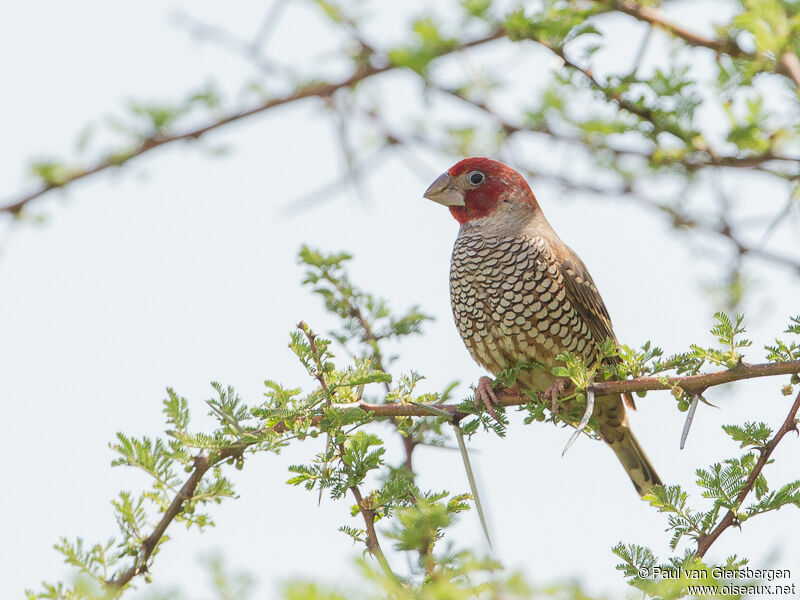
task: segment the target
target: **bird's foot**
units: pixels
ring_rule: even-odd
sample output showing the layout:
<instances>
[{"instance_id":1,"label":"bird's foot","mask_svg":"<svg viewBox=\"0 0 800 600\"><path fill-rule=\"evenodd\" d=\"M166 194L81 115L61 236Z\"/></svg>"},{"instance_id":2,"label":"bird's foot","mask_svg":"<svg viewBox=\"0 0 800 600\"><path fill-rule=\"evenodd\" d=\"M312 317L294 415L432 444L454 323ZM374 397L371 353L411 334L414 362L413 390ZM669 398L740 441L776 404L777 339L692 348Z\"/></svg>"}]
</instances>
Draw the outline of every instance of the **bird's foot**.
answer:
<instances>
[{"instance_id":1,"label":"bird's foot","mask_svg":"<svg viewBox=\"0 0 800 600\"><path fill-rule=\"evenodd\" d=\"M549 388L542 393L542 396L545 401L549 401L552 414L554 415L558 414L559 407L558 404L559 399L571 386L571 381L567 378L558 377L555 381Z\"/></svg>"},{"instance_id":2,"label":"bird's foot","mask_svg":"<svg viewBox=\"0 0 800 600\"><path fill-rule=\"evenodd\" d=\"M475 409L481 411L484 407L487 411L497 422L501 422L493 406L500 406L501 404L498 400L496 395L492 387L494 382L490 377L483 376L479 379L475 392L474 403Z\"/></svg>"}]
</instances>

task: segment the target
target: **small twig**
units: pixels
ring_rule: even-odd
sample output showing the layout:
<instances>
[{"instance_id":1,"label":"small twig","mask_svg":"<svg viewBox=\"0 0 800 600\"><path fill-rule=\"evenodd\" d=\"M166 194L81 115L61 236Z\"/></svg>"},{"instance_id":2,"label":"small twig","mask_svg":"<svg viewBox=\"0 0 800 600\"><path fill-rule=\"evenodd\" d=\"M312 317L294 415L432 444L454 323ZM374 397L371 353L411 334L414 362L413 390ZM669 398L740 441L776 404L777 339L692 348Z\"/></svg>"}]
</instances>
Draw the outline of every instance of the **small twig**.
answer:
<instances>
[{"instance_id":1,"label":"small twig","mask_svg":"<svg viewBox=\"0 0 800 600\"><path fill-rule=\"evenodd\" d=\"M779 212L773 217L771 219L760 239L759 239L757 247L761 249L765 246L771 236L781 223L791 212L796 203L796 197L791 192L787 201Z\"/></svg>"},{"instance_id":2,"label":"small twig","mask_svg":"<svg viewBox=\"0 0 800 600\"><path fill-rule=\"evenodd\" d=\"M366 341L372 351L372 359L376 368L381 371L386 372L384 367L383 356L380 346L380 339L375 334L370 323L364 315L357 303L351 303L350 308L350 316L358 322L364 333L364 341ZM402 434L398 428L398 421L392 417L391 422L397 430L402 442L406 458L405 461L405 468L411 474L412 482L415 477L413 466L413 454L419 442L411 436ZM384 382L384 389L388 394L391 390L390 382ZM361 398L361 394L359 394L359 401Z\"/></svg>"},{"instance_id":3,"label":"small twig","mask_svg":"<svg viewBox=\"0 0 800 600\"><path fill-rule=\"evenodd\" d=\"M213 466L208 456L201 453L194 460L194 467L190 476L176 495L150 535L142 543L133 565L118 576L106 582L107 587L116 590L120 590L124 587L136 576L147 571L147 563L170 524L180 512L185 502L191 500L199 483L207 471ZM214 462L215 464L234 455L223 452Z\"/></svg>"},{"instance_id":4,"label":"small twig","mask_svg":"<svg viewBox=\"0 0 800 600\"><path fill-rule=\"evenodd\" d=\"M262 51L270 36L276 29L284 10L287 6L289 0L274 0L267 12L258 30L251 40L250 45L255 53L257 51Z\"/></svg>"},{"instance_id":5,"label":"small twig","mask_svg":"<svg viewBox=\"0 0 800 600\"><path fill-rule=\"evenodd\" d=\"M320 205L335 198L335 194L345 190L350 183L352 176L361 176L363 172L369 169L375 169L380 162L386 159L385 149L389 146L382 146L353 165L352 173L348 172L312 190L290 200L276 208L276 213L283 218L290 218L302 213L312 207Z\"/></svg>"},{"instance_id":6,"label":"small twig","mask_svg":"<svg viewBox=\"0 0 800 600\"><path fill-rule=\"evenodd\" d=\"M174 14L172 19L176 26L183 28L199 42L211 42L220 48L230 51L251 63L265 74L278 74L288 76L293 76L290 68L273 62L263 55L259 46L239 37L223 28L211 23L204 22L183 11L179 11Z\"/></svg>"},{"instance_id":7,"label":"small twig","mask_svg":"<svg viewBox=\"0 0 800 600\"><path fill-rule=\"evenodd\" d=\"M708 48L719 54L727 54L734 57L750 60L757 58L755 54L745 51L733 40L725 40L710 38L697 33L669 20L660 10L654 7L644 6L636 2L628 1L618 1L609 3L604 0L596 0L610 5L611 9L625 13L641 21L645 22L681 39L690 46Z\"/></svg>"},{"instance_id":8,"label":"small twig","mask_svg":"<svg viewBox=\"0 0 800 600\"><path fill-rule=\"evenodd\" d=\"M584 430L590 421L593 412L595 401L595 392L592 386L588 387L586 392L587 400L586 408L583 417L565 446L562 452L562 458L568 450L578 437Z\"/></svg>"},{"instance_id":9,"label":"small twig","mask_svg":"<svg viewBox=\"0 0 800 600\"><path fill-rule=\"evenodd\" d=\"M719 39L707 37L669 20L658 8L643 6L639 3L626 0L607 3L603 0L594 1L609 4L611 10L617 10L627 14L641 21L645 22L681 39L690 46L707 48L719 55L726 54L735 58L753 61L759 58L758 54L744 50L734 39ZM795 87L800 87L800 61L795 53L789 50L780 56L776 66L776 72L789 78Z\"/></svg>"},{"instance_id":10,"label":"small twig","mask_svg":"<svg viewBox=\"0 0 800 600\"><path fill-rule=\"evenodd\" d=\"M366 537L366 548L378 561L386 576L392 578L396 577L389 564L382 550L374 525L376 514L374 510L365 503L358 485L354 484L348 488L353 495L365 523ZM297 326L303 333L308 341L316 369L315 377L319 383L321 388L326 395L328 407L332 406L331 394L325 378L322 363L316 343L316 337L302 320ZM346 452L344 443L338 443L340 457L344 457ZM330 442L330 434L327 438Z\"/></svg>"},{"instance_id":11,"label":"small twig","mask_svg":"<svg viewBox=\"0 0 800 600\"><path fill-rule=\"evenodd\" d=\"M786 434L791 431L797 432L797 415L800 408L800 393L798 393L790 410L782 425L775 434L761 450L761 454L756 464L747 479L742 489L736 498L736 505L740 506L750 492L777 445ZM728 527L739 523L734 510L728 510L724 517L711 532L697 539L697 550L695 557L702 558L711 546Z\"/></svg>"},{"instance_id":12,"label":"small twig","mask_svg":"<svg viewBox=\"0 0 800 600\"><path fill-rule=\"evenodd\" d=\"M355 485L349 488L355 499L364 521L367 535L366 540L366 546L368 551L376 558L380 565L386 576L396 580L396 576L392 570L380 546L374 524L375 518L375 512L366 506L358 486Z\"/></svg>"},{"instance_id":13,"label":"small twig","mask_svg":"<svg viewBox=\"0 0 800 600\"><path fill-rule=\"evenodd\" d=\"M646 28L647 29L637 52L631 72L635 77L643 61L647 47L651 38L653 30L652 26Z\"/></svg>"},{"instance_id":14,"label":"small twig","mask_svg":"<svg viewBox=\"0 0 800 600\"><path fill-rule=\"evenodd\" d=\"M689 408L680 439L680 450L684 449L685 443L694 418L695 413L702 394L696 393Z\"/></svg>"}]
</instances>

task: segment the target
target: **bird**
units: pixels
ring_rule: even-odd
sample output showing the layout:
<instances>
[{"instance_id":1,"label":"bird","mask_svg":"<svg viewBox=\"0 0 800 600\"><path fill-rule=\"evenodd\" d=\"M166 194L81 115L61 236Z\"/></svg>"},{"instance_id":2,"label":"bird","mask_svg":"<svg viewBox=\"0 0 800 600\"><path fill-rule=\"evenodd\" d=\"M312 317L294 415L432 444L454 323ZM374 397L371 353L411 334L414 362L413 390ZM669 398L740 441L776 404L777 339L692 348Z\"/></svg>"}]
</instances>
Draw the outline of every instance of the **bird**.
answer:
<instances>
[{"instance_id":1,"label":"bird","mask_svg":"<svg viewBox=\"0 0 800 600\"><path fill-rule=\"evenodd\" d=\"M458 162L434 180L422 196L447 207L459 225L450 264L450 294L454 320L467 349L476 362L496 376L505 369L521 363L538 363L545 368L522 370L517 377L517 386L549 397L554 415L558 412L557 398L569 387L567 381L552 374L552 369L560 364L555 357L566 351L578 356L589 368L600 361L619 362L619 357L600 357L600 346L609 338L617 343L608 310L586 266L574 251L561 240L547 220L530 186L518 172L502 163L486 157L469 157ZM598 436L612 448L640 496L662 482L628 424L626 408L636 409L631 394L613 394L596 397L592 416ZM480 377L475 394L476 409L484 407L496 418L493 406L498 404L491 377Z\"/></svg>"}]
</instances>

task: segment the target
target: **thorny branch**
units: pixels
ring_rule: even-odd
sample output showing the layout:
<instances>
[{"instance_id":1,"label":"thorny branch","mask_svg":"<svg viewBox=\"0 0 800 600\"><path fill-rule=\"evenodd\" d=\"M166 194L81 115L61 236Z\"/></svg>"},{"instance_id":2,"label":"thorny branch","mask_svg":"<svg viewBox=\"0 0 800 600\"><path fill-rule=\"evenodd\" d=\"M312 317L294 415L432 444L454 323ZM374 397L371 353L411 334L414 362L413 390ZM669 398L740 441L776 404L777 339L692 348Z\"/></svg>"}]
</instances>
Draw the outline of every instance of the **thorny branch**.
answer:
<instances>
[{"instance_id":1,"label":"thorny branch","mask_svg":"<svg viewBox=\"0 0 800 600\"><path fill-rule=\"evenodd\" d=\"M662 390L670 390L678 388L690 393L701 393L709 388L741 380L771 376L800 374L800 360L753 364L741 363L732 368L715 372L681 377L643 377L627 380L594 382L591 387L596 395L607 395ZM430 416L430 411L424 407L414 404L371 404L362 401L356 404L339 406L356 406L379 417L389 417L406 416L419 417ZM500 387L493 389L500 404L507 407L528 404L531 400L527 395L514 390ZM471 413L459 411L457 405L445 404L433 405L436 409L448 412L458 421Z\"/></svg>"},{"instance_id":2,"label":"thorny branch","mask_svg":"<svg viewBox=\"0 0 800 600\"><path fill-rule=\"evenodd\" d=\"M193 469L189 477L149 536L145 539L133 566L107 584L114 589L121 589L135 577L146 572L148 561L170 524L180 513L184 504L192 499L198 484L209 469L231 458L241 456L248 447L256 443L259 436L285 433L290 429L283 421L271 428L250 432L248 439L215 452L211 457L201 454L195 458ZM597 395L671 389L677 386L689 392L701 392L707 388L745 379L800 373L800 360L758 364L741 363L734 368L706 374L667 378L645 377L624 381L597 382L591 386ZM333 406L341 409L357 407L378 417L430 417L432 412L450 414L456 423L470 414L460 411L454 404L424 405L408 403L381 404L362 402ZM784 435L795 428L795 418L800 407L800 393L782 427L769 442L740 496L740 502L748 494L775 447ZM352 491L366 524L368 547L389 577L394 576L380 548L374 525L374 518L357 487ZM698 557L702 557L708 548L725 529L735 523L735 516L729 513L710 535L698 541ZM505 406L517 406L530 402L530 397L500 388L495 390L498 400ZM317 426L321 419L321 415L308 415L308 425Z\"/></svg>"},{"instance_id":3,"label":"thorny branch","mask_svg":"<svg viewBox=\"0 0 800 600\"><path fill-rule=\"evenodd\" d=\"M747 479L744 486L736 498L737 507L741 504L752 490L756 481L777 445L788 432L793 431L798 432L797 414L800 409L800 394L799 392L784 422L780 428L761 450L760 457ZM739 523L738 518L733 510L729 510L722 519L711 532L697 539L697 546L696 558L702 558L711 546L726 529Z\"/></svg>"}]
</instances>

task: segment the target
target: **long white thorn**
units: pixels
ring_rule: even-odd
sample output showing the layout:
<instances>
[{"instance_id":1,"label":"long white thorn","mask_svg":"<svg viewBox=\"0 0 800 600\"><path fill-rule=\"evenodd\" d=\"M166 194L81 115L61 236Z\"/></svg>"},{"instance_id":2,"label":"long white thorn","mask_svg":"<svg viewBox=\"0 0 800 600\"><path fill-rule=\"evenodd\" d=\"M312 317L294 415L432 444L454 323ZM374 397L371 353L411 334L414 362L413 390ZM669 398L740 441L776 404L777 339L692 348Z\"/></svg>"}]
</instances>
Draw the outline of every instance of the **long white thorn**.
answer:
<instances>
[{"instance_id":1,"label":"long white thorn","mask_svg":"<svg viewBox=\"0 0 800 600\"><path fill-rule=\"evenodd\" d=\"M456 434L472 495L474 499L476 508L483 531L490 549L492 549L492 544L487 524L483 510L468 453L463 437L463 433L458 423L454 422L453 427Z\"/></svg>"},{"instance_id":2,"label":"long white thorn","mask_svg":"<svg viewBox=\"0 0 800 600\"><path fill-rule=\"evenodd\" d=\"M575 431L572 435L562 451L562 458L568 450L578 437L586 428L592 415L595 401L595 395L594 391L590 385L587 389L587 402L585 411L583 416Z\"/></svg>"},{"instance_id":3,"label":"long white thorn","mask_svg":"<svg viewBox=\"0 0 800 600\"><path fill-rule=\"evenodd\" d=\"M685 443L694 418L695 413L701 397L700 394L694 394L692 403L689 408L680 439L680 450L684 449Z\"/></svg>"},{"instance_id":4,"label":"long white thorn","mask_svg":"<svg viewBox=\"0 0 800 600\"><path fill-rule=\"evenodd\" d=\"M465 442L464 443L463 432L457 421L453 420L452 425L454 429L471 491L484 535L491 550L492 544L485 516L480 499L477 486ZM445 417L449 419L453 419L453 414L434 406L422 404L411 400L410 403L427 410L437 415Z\"/></svg>"}]
</instances>

